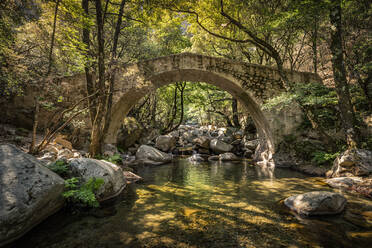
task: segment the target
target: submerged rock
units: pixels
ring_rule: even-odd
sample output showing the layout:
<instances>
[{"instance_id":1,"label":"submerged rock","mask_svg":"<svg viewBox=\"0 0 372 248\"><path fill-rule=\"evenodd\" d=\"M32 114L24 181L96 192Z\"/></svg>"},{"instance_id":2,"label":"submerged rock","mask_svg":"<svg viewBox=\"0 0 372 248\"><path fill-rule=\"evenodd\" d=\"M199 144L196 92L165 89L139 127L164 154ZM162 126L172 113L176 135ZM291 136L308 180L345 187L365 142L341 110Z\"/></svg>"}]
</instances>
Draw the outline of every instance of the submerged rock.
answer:
<instances>
[{"instance_id":1,"label":"submerged rock","mask_svg":"<svg viewBox=\"0 0 372 248\"><path fill-rule=\"evenodd\" d=\"M341 194L325 191L313 191L315 192L310 192L302 194L295 195L285 199L284 203L287 207L301 215L307 216L320 215L326 215L337 214L343 211L347 201Z\"/></svg>"},{"instance_id":2,"label":"submerged rock","mask_svg":"<svg viewBox=\"0 0 372 248\"><path fill-rule=\"evenodd\" d=\"M56 174L45 167L34 157L25 153L12 145L0 145L0 226L0 247L20 237L33 227L57 211L63 206L64 201L62 194L64 187L64 180Z\"/></svg>"},{"instance_id":3,"label":"submerged rock","mask_svg":"<svg viewBox=\"0 0 372 248\"><path fill-rule=\"evenodd\" d=\"M172 161L173 157L171 154L163 153L165 152L160 151L153 147L145 145L141 145L137 151L136 154L136 158L145 162L145 163L148 162L151 164L153 161L155 165L158 164L162 164L167 163Z\"/></svg>"},{"instance_id":4,"label":"submerged rock","mask_svg":"<svg viewBox=\"0 0 372 248\"><path fill-rule=\"evenodd\" d=\"M193 162L203 162L206 160L199 154L195 154L193 155L187 159L188 161Z\"/></svg>"},{"instance_id":5,"label":"submerged rock","mask_svg":"<svg viewBox=\"0 0 372 248\"><path fill-rule=\"evenodd\" d=\"M126 184L126 180L123 173L122 169L118 166L112 163L103 160L99 160L87 158L78 158L76 159L72 159L69 161L73 175L83 178L84 181L88 181L91 177L97 178L101 178L104 180L104 184L100 188L96 194L98 200L103 201L114 197L121 193L121 191L125 188Z\"/></svg>"},{"instance_id":6,"label":"submerged rock","mask_svg":"<svg viewBox=\"0 0 372 248\"><path fill-rule=\"evenodd\" d=\"M215 156L210 156L208 157L208 161L219 161L220 157L217 155L213 155Z\"/></svg>"},{"instance_id":7,"label":"submerged rock","mask_svg":"<svg viewBox=\"0 0 372 248\"><path fill-rule=\"evenodd\" d=\"M223 153L230 152L233 148L233 146L217 139L212 139L210 143L210 148L215 152L219 153Z\"/></svg>"},{"instance_id":8,"label":"submerged rock","mask_svg":"<svg viewBox=\"0 0 372 248\"><path fill-rule=\"evenodd\" d=\"M219 159L222 161L236 161L241 159L234 154L232 153L224 153L219 155Z\"/></svg>"}]
</instances>

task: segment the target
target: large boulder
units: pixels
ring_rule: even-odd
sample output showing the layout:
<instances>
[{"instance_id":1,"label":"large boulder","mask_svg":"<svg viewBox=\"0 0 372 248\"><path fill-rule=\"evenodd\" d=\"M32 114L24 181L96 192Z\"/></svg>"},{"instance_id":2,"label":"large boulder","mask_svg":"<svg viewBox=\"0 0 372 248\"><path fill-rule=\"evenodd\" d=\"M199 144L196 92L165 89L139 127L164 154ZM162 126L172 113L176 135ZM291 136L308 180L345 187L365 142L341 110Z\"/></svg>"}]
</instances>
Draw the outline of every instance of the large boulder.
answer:
<instances>
[{"instance_id":1,"label":"large boulder","mask_svg":"<svg viewBox=\"0 0 372 248\"><path fill-rule=\"evenodd\" d=\"M156 162L156 164L162 164L167 163L172 161L173 157L171 154L163 153L165 152L160 151L153 147L145 145L141 145L137 151L136 154L136 158L145 162L145 163L149 162L151 165L151 162Z\"/></svg>"},{"instance_id":2,"label":"large boulder","mask_svg":"<svg viewBox=\"0 0 372 248\"><path fill-rule=\"evenodd\" d=\"M351 149L345 151L336 158L334 162L331 170L327 172L327 176L330 177L356 176L369 176L372 172L372 151L361 149Z\"/></svg>"},{"instance_id":3,"label":"large boulder","mask_svg":"<svg viewBox=\"0 0 372 248\"><path fill-rule=\"evenodd\" d=\"M64 180L56 174L45 167L34 157L25 153L12 145L0 145L0 247L18 238L43 220L57 211L63 206L64 202L62 195L64 188Z\"/></svg>"},{"instance_id":4,"label":"large boulder","mask_svg":"<svg viewBox=\"0 0 372 248\"><path fill-rule=\"evenodd\" d=\"M362 178L358 177L339 177L335 178L331 178L326 180L326 182L330 187L337 188L349 188L356 184L357 184L362 182Z\"/></svg>"},{"instance_id":5,"label":"large boulder","mask_svg":"<svg viewBox=\"0 0 372 248\"><path fill-rule=\"evenodd\" d=\"M155 147L161 150L162 151L167 152L174 149L176 146L176 141L177 141L176 137L169 135L161 135L157 137Z\"/></svg>"},{"instance_id":6,"label":"large boulder","mask_svg":"<svg viewBox=\"0 0 372 248\"><path fill-rule=\"evenodd\" d=\"M315 191L296 195L289 197L285 199L284 203L287 207L301 215L306 216L322 215L326 215L337 214L343 211L347 201L341 194L331 192L323 191Z\"/></svg>"},{"instance_id":7,"label":"large boulder","mask_svg":"<svg viewBox=\"0 0 372 248\"><path fill-rule=\"evenodd\" d=\"M223 153L230 152L233 148L233 146L217 139L212 139L210 143L210 149L217 153Z\"/></svg>"},{"instance_id":8,"label":"large boulder","mask_svg":"<svg viewBox=\"0 0 372 248\"><path fill-rule=\"evenodd\" d=\"M101 178L104 180L104 184L101 186L96 194L96 196L99 201L103 201L114 197L121 193L121 191L125 188L126 184L126 180L123 173L122 169L118 166L112 163L103 160L99 160L87 158L78 158L69 160L70 167L73 175L81 178L85 181L87 181L91 178Z\"/></svg>"}]
</instances>

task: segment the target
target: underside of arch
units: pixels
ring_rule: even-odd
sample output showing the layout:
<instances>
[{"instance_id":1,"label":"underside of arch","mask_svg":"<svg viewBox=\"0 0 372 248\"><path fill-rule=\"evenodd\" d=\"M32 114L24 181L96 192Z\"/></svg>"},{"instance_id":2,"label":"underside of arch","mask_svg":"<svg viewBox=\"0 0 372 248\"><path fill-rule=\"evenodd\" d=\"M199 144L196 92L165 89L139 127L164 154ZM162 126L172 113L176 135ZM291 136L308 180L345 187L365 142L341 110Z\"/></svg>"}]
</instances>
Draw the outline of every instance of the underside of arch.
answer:
<instances>
[{"instance_id":1,"label":"underside of arch","mask_svg":"<svg viewBox=\"0 0 372 248\"><path fill-rule=\"evenodd\" d=\"M193 69L180 69L176 70L172 70L153 75L145 80L149 83L144 87L139 86L129 89L125 92L123 92L118 100L113 106L111 120L108 132L104 143L116 143L117 134L123 119L129 112L132 107L144 96L160 87L173 83L185 81L190 82L204 82L218 87L228 92L240 102L251 116L256 126L263 148L273 153L275 148L272 133L269 124L259 106L252 96L241 87L239 83L213 72ZM125 78L120 79L125 81Z\"/></svg>"}]
</instances>

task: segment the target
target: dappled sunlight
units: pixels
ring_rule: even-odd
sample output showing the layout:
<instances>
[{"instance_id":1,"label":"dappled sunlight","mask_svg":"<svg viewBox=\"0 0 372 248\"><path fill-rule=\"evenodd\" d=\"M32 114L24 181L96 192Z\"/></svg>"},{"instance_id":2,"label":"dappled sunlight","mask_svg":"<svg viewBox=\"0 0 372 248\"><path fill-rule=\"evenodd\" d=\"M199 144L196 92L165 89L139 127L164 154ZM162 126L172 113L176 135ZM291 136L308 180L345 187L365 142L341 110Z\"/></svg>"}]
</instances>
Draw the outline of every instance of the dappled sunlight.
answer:
<instances>
[{"instance_id":1,"label":"dappled sunlight","mask_svg":"<svg viewBox=\"0 0 372 248\"><path fill-rule=\"evenodd\" d=\"M333 191L319 178L305 178L302 174L287 170L276 170L273 178L260 178L256 169L245 163L225 163L191 165L184 160L178 163L143 169L138 173L147 180L141 185L132 185L128 188L124 200L115 206L116 214L102 218L86 217L64 227L62 232L70 234L61 238L62 242L58 244L58 235L53 240L53 245L39 233L34 233L32 239L41 242L40 247L62 247L64 243L74 247L78 240L89 245L82 247L97 247L100 243L106 247L173 247L337 247L340 243L345 247L349 247L356 238L362 245L370 234L363 229L359 229L348 222L341 216L322 218L303 219L290 213L288 209L283 207L282 200L291 195L316 190L324 190ZM370 201L346 195L354 208L360 204L372 207ZM367 206L363 213L369 215ZM72 235L76 231L80 235ZM323 237L324 232L328 238Z\"/></svg>"}]
</instances>

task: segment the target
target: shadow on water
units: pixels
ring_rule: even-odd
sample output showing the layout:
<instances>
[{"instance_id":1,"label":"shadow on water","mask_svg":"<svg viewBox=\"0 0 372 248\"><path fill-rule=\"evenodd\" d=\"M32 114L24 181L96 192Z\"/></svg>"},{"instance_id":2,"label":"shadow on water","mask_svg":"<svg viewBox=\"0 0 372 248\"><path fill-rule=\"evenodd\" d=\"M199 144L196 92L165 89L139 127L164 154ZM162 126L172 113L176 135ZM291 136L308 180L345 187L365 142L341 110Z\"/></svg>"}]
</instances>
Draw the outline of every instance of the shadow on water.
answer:
<instances>
[{"instance_id":1,"label":"shadow on water","mask_svg":"<svg viewBox=\"0 0 372 248\"><path fill-rule=\"evenodd\" d=\"M77 247L81 248L110 247L368 247L371 231L346 221L343 215L339 216L307 219L301 219L288 212L280 203L282 199L293 194L317 190L331 190L318 178L310 178L296 172L277 169L271 178L267 178L249 163L219 163L194 165L182 160L178 163L154 167L139 168L137 173L145 179L144 183L137 185L130 185L121 199L106 204L94 214L76 216L60 213L50 218L16 243L13 247ZM365 208L370 211L372 206L370 201L347 196L351 206Z\"/></svg>"}]
</instances>

